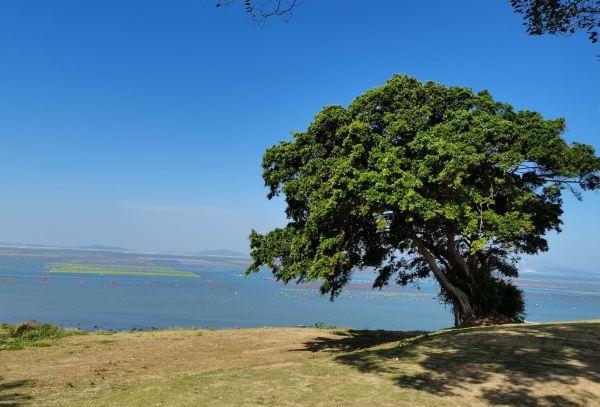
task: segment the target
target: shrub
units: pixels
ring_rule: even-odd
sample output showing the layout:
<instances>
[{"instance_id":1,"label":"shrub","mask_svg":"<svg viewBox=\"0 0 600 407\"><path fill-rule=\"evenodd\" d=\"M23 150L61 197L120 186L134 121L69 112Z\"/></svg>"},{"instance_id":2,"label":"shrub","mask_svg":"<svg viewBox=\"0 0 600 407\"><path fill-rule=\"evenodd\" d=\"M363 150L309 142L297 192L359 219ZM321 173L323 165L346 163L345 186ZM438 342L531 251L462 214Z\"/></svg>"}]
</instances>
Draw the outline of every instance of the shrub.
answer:
<instances>
[{"instance_id":1,"label":"shrub","mask_svg":"<svg viewBox=\"0 0 600 407\"><path fill-rule=\"evenodd\" d=\"M30 321L14 325L4 324L1 327L4 332L0 332L0 350L15 350L22 349L27 346L48 346L48 341L57 339L72 335L83 334L82 331L74 329L67 329L51 324L41 324L35 321Z\"/></svg>"}]
</instances>

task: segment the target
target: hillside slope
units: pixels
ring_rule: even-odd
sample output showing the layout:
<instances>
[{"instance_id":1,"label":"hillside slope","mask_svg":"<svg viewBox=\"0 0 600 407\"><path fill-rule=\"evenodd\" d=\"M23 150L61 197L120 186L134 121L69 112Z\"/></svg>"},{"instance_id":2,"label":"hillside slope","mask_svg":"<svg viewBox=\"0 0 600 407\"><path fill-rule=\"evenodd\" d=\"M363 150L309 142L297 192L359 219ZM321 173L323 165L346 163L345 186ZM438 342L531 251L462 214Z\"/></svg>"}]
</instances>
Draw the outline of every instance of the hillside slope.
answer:
<instances>
[{"instance_id":1,"label":"hillside slope","mask_svg":"<svg viewBox=\"0 0 600 407\"><path fill-rule=\"evenodd\" d=\"M252 406L261 405L284 406L449 406L480 405L559 406L600 405L600 321L569 323L513 325L445 331L433 334L292 328L241 329L213 331L207 330L176 330L71 336L53 341L50 346L0 352L0 405L34 406Z\"/></svg>"}]
</instances>

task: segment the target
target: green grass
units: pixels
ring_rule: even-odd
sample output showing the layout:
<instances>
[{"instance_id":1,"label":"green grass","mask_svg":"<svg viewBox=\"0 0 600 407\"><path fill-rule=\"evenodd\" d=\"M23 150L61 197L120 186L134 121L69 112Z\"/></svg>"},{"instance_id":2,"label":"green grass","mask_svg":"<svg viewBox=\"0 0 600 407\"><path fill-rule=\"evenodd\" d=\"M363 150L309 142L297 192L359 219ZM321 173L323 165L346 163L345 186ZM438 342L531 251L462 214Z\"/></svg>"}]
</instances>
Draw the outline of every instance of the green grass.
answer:
<instances>
[{"instance_id":1,"label":"green grass","mask_svg":"<svg viewBox=\"0 0 600 407\"><path fill-rule=\"evenodd\" d=\"M19 350L31 346L37 347L48 346L51 341L69 336L85 334L80 330L62 328L52 324L40 324L34 321L30 321L19 324L12 325L10 324L0 323L0 351L7 350Z\"/></svg>"},{"instance_id":2,"label":"green grass","mask_svg":"<svg viewBox=\"0 0 600 407\"><path fill-rule=\"evenodd\" d=\"M111 265L101 264L79 263L54 263L49 266L51 273L82 274L109 275L144 276L186 277L196 277L197 275L192 272L173 269L168 267L148 266L126 265Z\"/></svg>"},{"instance_id":3,"label":"green grass","mask_svg":"<svg viewBox=\"0 0 600 407\"><path fill-rule=\"evenodd\" d=\"M276 328L213 330L164 330L114 333L109 336L95 333L56 340L51 347L35 348L0 353L0 405L39 406L220 406L303 406L342 407L385 406L401 407L524 406L600 406L600 320L579 322L505 325L445 330L431 333L302 328Z\"/></svg>"}]
</instances>

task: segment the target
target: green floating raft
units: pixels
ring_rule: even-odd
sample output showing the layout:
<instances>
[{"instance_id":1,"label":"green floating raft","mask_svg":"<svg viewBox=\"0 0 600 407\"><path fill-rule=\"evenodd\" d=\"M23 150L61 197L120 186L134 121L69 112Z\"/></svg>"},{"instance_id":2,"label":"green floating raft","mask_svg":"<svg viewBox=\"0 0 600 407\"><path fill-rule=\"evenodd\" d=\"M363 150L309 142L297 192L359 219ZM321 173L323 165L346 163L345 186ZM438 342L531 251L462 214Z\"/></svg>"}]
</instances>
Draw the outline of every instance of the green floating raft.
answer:
<instances>
[{"instance_id":1,"label":"green floating raft","mask_svg":"<svg viewBox=\"0 0 600 407\"><path fill-rule=\"evenodd\" d=\"M154 276L177 277L198 277L194 272L178 270L168 267L130 265L112 265L100 264L78 263L54 263L49 265L49 269L51 273L75 274L116 275L135 276Z\"/></svg>"}]
</instances>

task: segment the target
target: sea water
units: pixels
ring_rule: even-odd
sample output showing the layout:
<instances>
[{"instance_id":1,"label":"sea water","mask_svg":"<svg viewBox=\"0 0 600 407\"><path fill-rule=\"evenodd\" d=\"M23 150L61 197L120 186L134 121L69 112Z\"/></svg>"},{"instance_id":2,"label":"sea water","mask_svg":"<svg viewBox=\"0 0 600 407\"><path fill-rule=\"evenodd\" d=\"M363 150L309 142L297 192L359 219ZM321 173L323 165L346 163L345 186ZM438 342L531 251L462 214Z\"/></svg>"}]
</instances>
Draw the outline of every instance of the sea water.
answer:
<instances>
[{"instance_id":1,"label":"sea water","mask_svg":"<svg viewBox=\"0 0 600 407\"><path fill-rule=\"evenodd\" d=\"M432 330L452 326L451 310L441 304L437 296L439 289L433 281L423 280L418 287L411 286L401 287L392 285L382 290L371 290L373 273L358 271L345 291L331 303L329 296L321 296L316 285L280 284L266 271L245 277L242 267L220 267L194 266L178 260L162 259L160 265L194 272L198 277L175 277L57 274L48 272L48 264L68 259L32 256L0 256L0 321L14 323L29 320L35 320L88 330L123 330L174 327L194 327L213 328L315 325L337 326L357 329ZM600 274L552 271L546 272L524 272L517 282L524 289L527 308L527 320L533 322L575 320L600 318Z\"/></svg>"}]
</instances>

